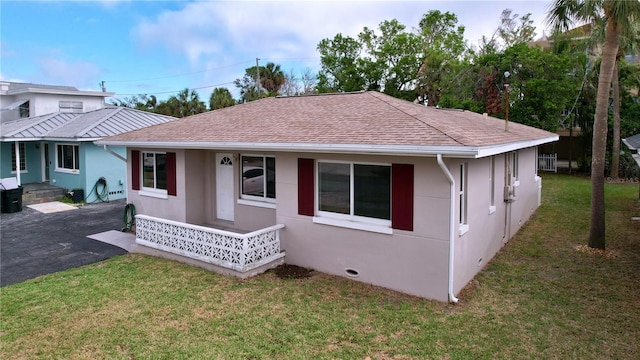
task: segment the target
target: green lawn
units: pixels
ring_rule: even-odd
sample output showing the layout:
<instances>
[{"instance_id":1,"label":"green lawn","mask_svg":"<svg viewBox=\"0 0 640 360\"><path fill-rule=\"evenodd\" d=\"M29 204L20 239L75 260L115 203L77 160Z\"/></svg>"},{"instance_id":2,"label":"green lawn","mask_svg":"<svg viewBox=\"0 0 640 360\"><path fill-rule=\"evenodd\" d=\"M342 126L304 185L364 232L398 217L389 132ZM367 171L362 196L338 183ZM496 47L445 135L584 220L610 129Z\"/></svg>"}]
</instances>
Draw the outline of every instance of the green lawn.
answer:
<instances>
[{"instance_id":1,"label":"green lawn","mask_svg":"<svg viewBox=\"0 0 640 360\"><path fill-rule=\"evenodd\" d=\"M280 279L270 272L245 281L226 277L171 261L134 254L130 254L92 265L46 276L0 289L1 305L0 359L38 358L74 359L207 358L246 359L250 358L415 359L550 359L640 359L640 221L632 221L631 216L640 216L637 185L606 185L608 252L600 253L583 248L587 240L589 216L589 180L584 178L543 174L543 205L523 228L460 295L460 304L452 305L417 298L338 277L317 273L306 279Z\"/></svg>"}]
</instances>

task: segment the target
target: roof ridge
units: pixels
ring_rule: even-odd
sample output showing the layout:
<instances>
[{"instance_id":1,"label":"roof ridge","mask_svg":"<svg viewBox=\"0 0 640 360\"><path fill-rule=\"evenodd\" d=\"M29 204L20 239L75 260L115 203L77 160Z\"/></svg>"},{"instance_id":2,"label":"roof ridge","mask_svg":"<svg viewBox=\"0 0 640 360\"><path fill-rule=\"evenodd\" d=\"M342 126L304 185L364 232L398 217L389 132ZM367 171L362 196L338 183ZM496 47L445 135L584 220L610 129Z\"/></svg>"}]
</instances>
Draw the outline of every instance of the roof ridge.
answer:
<instances>
[{"instance_id":1,"label":"roof ridge","mask_svg":"<svg viewBox=\"0 0 640 360\"><path fill-rule=\"evenodd\" d=\"M372 91L364 90L358 90L360 91L340 92L320 93L316 93L297 95L281 95L275 96L275 98L280 99L293 98L314 97L329 96L342 95L346 95L363 94Z\"/></svg>"},{"instance_id":2,"label":"roof ridge","mask_svg":"<svg viewBox=\"0 0 640 360\"><path fill-rule=\"evenodd\" d=\"M26 130L34 126L42 123L52 118L61 114L63 113L61 112L56 112L48 114L34 117L35 118L40 117L42 118L34 123L29 123L9 133L2 135L4 137L9 137ZM15 122L19 122L21 121L28 122L28 121L17 119L19 120L15 120Z\"/></svg>"},{"instance_id":3,"label":"roof ridge","mask_svg":"<svg viewBox=\"0 0 640 360\"><path fill-rule=\"evenodd\" d=\"M367 92L380 101L381 101L401 112L413 118L419 122L436 131L441 133L455 142L459 144L464 145L462 142L457 139L446 132L429 124L416 116L416 114L411 114L390 103L389 101L383 100L381 96L376 96L384 94L374 91L367 91ZM393 99L398 99L385 94L384 95L388 96ZM422 104L418 106L423 106ZM411 103L409 104L416 105Z\"/></svg>"},{"instance_id":4,"label":"roof ridge","mask_svg":"<svg viewBox=\"0 0 640 360\"><path fill-rule=\"evenodd\" d=\"M124 108L120 107L117 107L114 112L112 108L104 108L96 109L96 110L84 113L81 115L85 115L95 111L96 112L102 110L112 110L108 112L103 116L99 118L90 125L80 131L76 134L77 137L81 137L83 136L88 132L93 129L100 124L105 120L118 113Z\"/></svg>"}]
</instances>

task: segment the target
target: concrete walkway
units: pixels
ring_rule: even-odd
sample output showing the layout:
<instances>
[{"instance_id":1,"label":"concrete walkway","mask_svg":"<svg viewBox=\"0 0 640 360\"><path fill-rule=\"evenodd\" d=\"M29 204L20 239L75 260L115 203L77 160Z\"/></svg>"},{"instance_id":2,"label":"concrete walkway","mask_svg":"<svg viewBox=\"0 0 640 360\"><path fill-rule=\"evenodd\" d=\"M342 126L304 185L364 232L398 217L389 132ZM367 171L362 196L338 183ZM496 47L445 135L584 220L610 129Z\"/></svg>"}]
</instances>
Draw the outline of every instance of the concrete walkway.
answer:
<instances>
[{"instance_id":1,"label":"concrete walkway","mask_svg":"<svg viewBox=\"0 0 640 360\"><path fill-rule=\"evenodd\" d=\"M127 253L133 240L133 235L119 232L123 227L124 200L118 200L107 203L100 203L81 206L77 210L48 213L42 213L26 206L21 212L0 214L0 286L10 285L43 275L101 261L111 257Z\"/></svg>"}]
</instances>

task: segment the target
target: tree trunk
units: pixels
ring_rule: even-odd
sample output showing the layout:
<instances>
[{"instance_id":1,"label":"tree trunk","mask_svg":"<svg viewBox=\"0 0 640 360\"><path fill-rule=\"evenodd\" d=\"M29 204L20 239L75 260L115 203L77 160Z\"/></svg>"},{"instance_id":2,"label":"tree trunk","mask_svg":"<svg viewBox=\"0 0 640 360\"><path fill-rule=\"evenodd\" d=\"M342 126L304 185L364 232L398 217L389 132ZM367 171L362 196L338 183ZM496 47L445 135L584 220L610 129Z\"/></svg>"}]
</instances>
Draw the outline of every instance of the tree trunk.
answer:
<instances>
[{"instance_id":1,"label":"tree trunk","mask_svg":"<svg viewBox=\"0 0 640 360\"><path fill-rule=\"evenodd\" d=\"M610 176L614 179L618 179L619 175L620 145L621 120L620 117L620 99L619 76L618 60L616 59L612 78L613 98L613 135L612 156Z\"/></svg>"},{"instance_id":2,"label":"tree trunk","mask_svg":"<svg viewBox=\"0 0 640 360\"><path fill-rule=\"evenodd\" d=\"M605 41L602 55L602 59L599 76L596 103L596 109L594 118L592 156L591 175L591 212L589 240L588 245L592 248L605 249L605 209L604 186L604 169L606 149L608 118L608 103L611 83L619 41L619 31L614 21L610 19L607 23Z\"/></svg>"}]
</instances>

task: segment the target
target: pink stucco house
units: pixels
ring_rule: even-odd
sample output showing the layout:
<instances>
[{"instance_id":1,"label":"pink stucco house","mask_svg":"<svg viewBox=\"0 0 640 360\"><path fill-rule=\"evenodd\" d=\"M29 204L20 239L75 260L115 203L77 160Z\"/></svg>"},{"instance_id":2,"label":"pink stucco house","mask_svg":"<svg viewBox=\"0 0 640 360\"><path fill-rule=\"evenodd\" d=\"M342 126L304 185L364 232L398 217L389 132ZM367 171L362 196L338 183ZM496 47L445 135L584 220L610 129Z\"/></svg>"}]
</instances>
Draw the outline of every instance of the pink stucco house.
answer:
<instances>
[{"instance_id":1,"label":"pink stucco house","mask_svg":"<svg viewBox=\"0 0 640 360\"><path fill-rule=\"evenodd\" d=\"M505 132L505 121L470 112L426 107L372 91L365 92L262 99L107 138L97 144L128 147L128 201L136 206L136 251L173 258L231 275L248 276L285 262L432 299L455 302L457 293L477 274L524 223L540 204L541 179L537 174L537 145L558 140L555 134L511 122Z\"/></svg>"}]
</instances>

